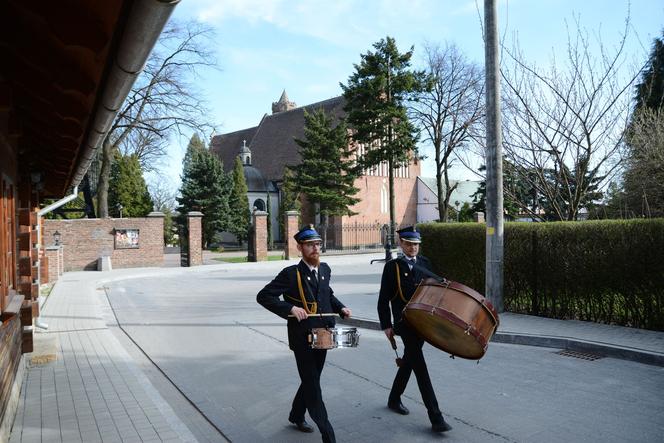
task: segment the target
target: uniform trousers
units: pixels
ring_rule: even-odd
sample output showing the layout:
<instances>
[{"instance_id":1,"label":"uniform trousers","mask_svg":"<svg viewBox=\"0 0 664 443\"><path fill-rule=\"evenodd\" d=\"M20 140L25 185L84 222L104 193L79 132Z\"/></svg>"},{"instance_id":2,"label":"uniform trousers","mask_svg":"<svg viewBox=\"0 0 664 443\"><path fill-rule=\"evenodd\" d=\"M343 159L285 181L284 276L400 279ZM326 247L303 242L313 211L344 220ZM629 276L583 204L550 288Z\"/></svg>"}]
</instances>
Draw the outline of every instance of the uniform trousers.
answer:
<instances>
[{"instance_id":1,"label":"uniform trousers","mask_svg":"<svg viewBox=\"0 0 664 443\"><path fill-rule=\"evenodd\" d=\"M322 398L322 394L320 384L320 378L324 365L327 351L318 349L303 349L299 350L294 350L295 358L301 382L297 392L292 403L292 407L289 417L289 421L296 423L304 421L305 410L308 410L310 416L317 426L322 436L322 441L333 443L336 441L334 431L331 424L328 419L328 415Z\"/></svg>"},{"instance_id":2,"label":"uniform trousers","mask_svg":"<svg viewBox=\"0 0 664 443\"><path fill-rule=\"evenodd\" d=\"M443 419L435 394L428 371L422 350L424 342L409 326L402 322L398 330L404 344L404 351L402 360L402 364L399 368L395 377L389 397L389 403L398 403L407 386L411 373L414 372L422 398L429 415L432 424L440 423Z\"/></svg>"}]
</instances>

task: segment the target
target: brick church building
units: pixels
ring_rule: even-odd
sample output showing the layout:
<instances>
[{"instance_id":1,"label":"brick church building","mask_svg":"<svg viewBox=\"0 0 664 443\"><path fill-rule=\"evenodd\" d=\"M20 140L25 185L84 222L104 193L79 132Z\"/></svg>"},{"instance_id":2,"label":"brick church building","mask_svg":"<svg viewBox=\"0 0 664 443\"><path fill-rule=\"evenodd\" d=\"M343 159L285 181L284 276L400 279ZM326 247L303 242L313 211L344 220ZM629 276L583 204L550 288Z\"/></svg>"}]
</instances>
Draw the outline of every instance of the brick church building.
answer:
<instances>
[{"instance_id":1,"label":"brick church building","mask_svg":"<svg viewBox=\"0 0 664 443\"><path fill-rule=\"evenodd\" d=\"M251 173L255 180L255 171L259 171L266 183L262 188L273 190L279 198L285 167L299 164L301 159L295 139L304 139L304 110L311 114L320 108L327 114L339 119L344 117L344 97L337 97L300 107L290 102L285 90L277 102L272 103L272 113L264 115L257 126L229 133L213 136L210 148L222 160L226 171L231 170L236 157L240 155L244 160L249 152ZM360 201L350 209L358 214L352 216L331 217L330 224L337 226L381 226L389 223L389 188L387 163L366 170L356 181L355 186L360 190L356 196ZM400 225L416 223L417 213L417 178L420 174L420 164L416 159L407 166L394 170L395 182L396 223ZM318 223L313 210L305 204L302 210L302 223ZM273 238L280 242L280 234L278 230L278 211L272 210ZM255 193L250 197L250 207L260 207L251 199L259 199ZM362 155L362 146L357 151Z\"/></svg>"}]
</instances>

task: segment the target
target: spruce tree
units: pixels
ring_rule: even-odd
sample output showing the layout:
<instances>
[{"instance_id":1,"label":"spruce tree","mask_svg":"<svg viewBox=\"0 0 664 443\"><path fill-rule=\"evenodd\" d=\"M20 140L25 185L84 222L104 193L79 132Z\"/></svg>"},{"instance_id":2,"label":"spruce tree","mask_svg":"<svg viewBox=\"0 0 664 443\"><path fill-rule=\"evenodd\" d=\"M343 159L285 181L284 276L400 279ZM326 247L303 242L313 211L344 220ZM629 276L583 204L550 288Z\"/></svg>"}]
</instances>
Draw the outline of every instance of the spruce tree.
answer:
<instances>
[{"instance_id":1,"label":"spruce tree","mask_svg":"<svg viewBox=\"0 0 664 443\"><path fill-rule=\"evenodd\" d=\"M216 156L207 150L198 136L194 135L189 144L185 158L180 195L177 199L179 205L178 210L184 217L189 211L199 211L203 213L202 223L203 237L203 242L206 248L212 243L216 234L222 231L228 231L231 226L229 199L232 187L232 183L230 177L224 173L222 164Z\"/></svg>"},{"instance_id":2,"label":"spruce tree","mask_svg":"<svg viewBox=\"0 0 664 443\"><path fill-rule=\"evenodd\" d=\"M650 55L642 74L640 83L636 85L636 102L635 113L644 108L648 108L654 110L661 109L664 105L664 35L663 37L655 38Z\"/></svg>"},{"instance_id":3,"label":"spruce tree","mask_svg":"<svg viewBox=\"0 0 664 443\"><path fill-rule=\"evenodd\" d=\"M395 40L389 36L373 45L375 52L370 51L361 56L361 63L355 66L356 72L349 77L347 85L341 84L346 104L347 121L353 132L353 139L365 148L363 154L357 158L359 168L367 168L387 162L389 175L390 239L394 240L395 219L394 170L408 165L416 154L417 130L408 118L406 102L412 94L426 90L428 86L424 72L417 72L409 70L414 48L403 54L399 52Z\"/></svg>"},{"instance_id":4,"label":"spruce tree","mask_svg":"<svg viewBox=\"0 0 664 443\"><path fill-rule=\"evenodd\" d=\"M298 165L293 167L295 189L306 196L311 204L316 205L321 216L323 227L327 227L329 216L348 215L354 215L350 207L360 200L354 196L359 190L353 185L356 177L355 167L350 159L351 153L347 128L343 121L333 127L332 118L326 115L324 110L320 109L311 114L305 111L304 140L294 140L300 147L299 152L303 161Z\"/></svg>"},{"instance_id":5,"label":"spruce tree","mask_svg":"<svg viewBox=\"0 0 664 443\"><path fill-rule=\"evenodd\" d=\"M138 157L134 154L127 156L123 156L116 151L113 164L111 168L111 173L109 185L109 203L111 213L117 216L130 217L144 217L153 210L153 204L143 174Z\"/></svg>"},{"instance_id":6,"label":"spruce tree","mask_svg":"<svg viewBox=\"0 0 664 443\"><path fill-rule=\"evenodd\" d=\"M230 197L229 203L231 218L230 232L236 236L240 244L247 240L251 214L247 195L248 189L245 178L243 165L239 155L235 160L234 167L232 174L232 181L233 185Z\"/></svg>"}]
</instances>

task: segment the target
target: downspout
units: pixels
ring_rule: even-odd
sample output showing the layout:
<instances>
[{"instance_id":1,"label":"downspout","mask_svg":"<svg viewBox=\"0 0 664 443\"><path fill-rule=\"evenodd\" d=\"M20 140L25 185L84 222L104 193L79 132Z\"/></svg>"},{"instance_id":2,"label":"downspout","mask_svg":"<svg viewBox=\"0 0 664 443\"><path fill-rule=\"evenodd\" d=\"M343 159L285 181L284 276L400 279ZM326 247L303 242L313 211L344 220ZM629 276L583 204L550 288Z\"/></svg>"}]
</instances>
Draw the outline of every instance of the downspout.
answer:
<instances>
[{"instance_id":1,"label":"downspout","mask_svg":"<svg viewBox=\"0 0 664 443\"><path fill-rule=\"evenodd\" d=\"M46 214L51 212L56 209L73 200L77 198L78 194L78 185L75 185L72 194L65 196L65 197L38 211L38 217L42 217Z\"/></svg>"},{"instance_id":2,"label":"downspout","mask_svg":"<svg viewBox=\"0 0 664 443\"><path fill-rule=\"evenodd\" d=\"M39 228L37 229L38 245L42 245L42 240L41 236L42 232L41 225L41 218L46 214L51 212L56 209L77 198L78 196L78 186L76 185L73 190L72 193L44 208L38 211L38 216ZM43 322L40 315L35 320L35 327L42 329L48 329L48 323ZM45 300L42 296L38 296L39 312L43 311L41 310Z\"/></svg>"},{"instance_id":3,"label":"downspout","mask_svg":"<svg viewBox=\"0 0 664 443\"><path fill-rule=\"evenodd\" d=\"M145 64L172 12L180 0L136 0L132 6L120 43L114 57L112 66L99 102L96 107L94 114L94 120L87 138L83 144L77 167L72 177L71 185L77 186L81 182L91 163L100 144L107 134L115 118L135 81Z\"/></svg>"}]
</instances>

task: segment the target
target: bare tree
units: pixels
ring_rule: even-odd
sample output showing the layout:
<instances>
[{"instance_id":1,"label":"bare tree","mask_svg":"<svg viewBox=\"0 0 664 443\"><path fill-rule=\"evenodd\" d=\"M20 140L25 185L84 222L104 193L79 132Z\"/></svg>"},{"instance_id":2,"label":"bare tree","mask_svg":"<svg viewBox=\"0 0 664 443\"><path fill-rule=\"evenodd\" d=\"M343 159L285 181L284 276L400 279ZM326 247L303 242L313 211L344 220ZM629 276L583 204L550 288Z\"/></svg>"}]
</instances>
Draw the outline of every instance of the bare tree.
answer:
<instances>
[{"instance_id":1,"label":"bare tree","mask_svg":"<svg viewBox=\"0 0 664 443\"><path fill-rule=\"evenodd\" d=\"M101 218L108 216L108 189L111 164L115 150L120 150L124 154L137 154L144 170L152 170L157 166L157 162L166 152L166 144L171 136L188 128L207 133L213 126L207 121L209 114L201 94L193 83L199 69L217 65L208 39L213 35L212 29L197 22L180 23L171 21L166 27L140 75L129 94L112 127L102 143L101 156L101 165L97 187L98 213Z\"/></svg>"},{"instance_id":2,"label":"bare tree","mask_svg":"<svg viewBox=\"0 0 664 443\"><path fill-rule=\"evenodd\" d=\"M460 159L459 153L472 139L473 131L481 131L481 121L484 114L484 102L483 98L484 80L480 67L470 62L466 58L454 44L446 44L444 47L425 45L427 71L432 82L432 89L417 95L417 100L413 102L409 110L410 117L414 120L425 135L424 140L430 142L433 147L435 156L439 219L445 223L448 219L450 197L458 183L450 185L449 170L455 158Z\"/></svg>"},{"instance_id":3,"label":"bare tree","mask_svg":"<svg viewBox=\"0 0 664 443\"><path fill-rule=\"evenodd\" d=\"M146 172L153 172L157 171L161 168L163 159L168 156L169 137L165 137L162 130L158 131L148 130L136 128L135 130L129 132L117 147L121 155L126 156L135 154L139 160L142 170Z\"/></svg>"},{"instance_id":4,"label":"bare tree","mask_svg":"<svg viewBox=\"0 0 664 443\"><path fill-rule=\"evenodd\" d=\"M519 176L538 196L532 200L542 202L544 209L525 201L519 202L522 209L535 219L576 220L581 209L591 203L599 195L597 191L614 178L621 163L620 151L630 115L630 92L639 73L639 69L628 70L625 50L629 25L629 17L617 45L610 51L597 34L594 43L576 18L574 34L569 33L564 63L557 63L554 55L547 70L527 62L516 43L511 50L503 46L504 62L501 72L504 84L503 136L506 158L517 166L515 170ZM508 196L518 202L518 196Z\"/></svg>"}]
</instances>

